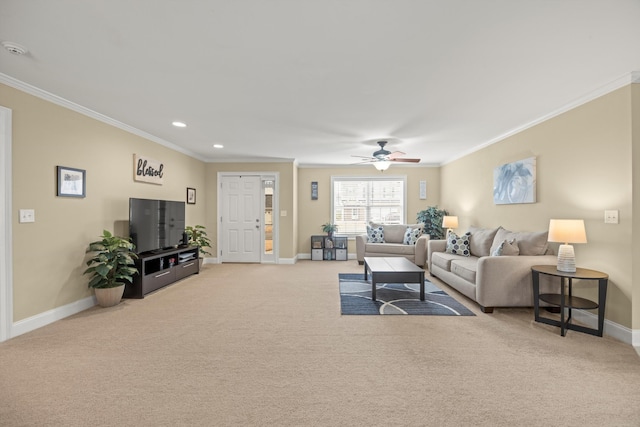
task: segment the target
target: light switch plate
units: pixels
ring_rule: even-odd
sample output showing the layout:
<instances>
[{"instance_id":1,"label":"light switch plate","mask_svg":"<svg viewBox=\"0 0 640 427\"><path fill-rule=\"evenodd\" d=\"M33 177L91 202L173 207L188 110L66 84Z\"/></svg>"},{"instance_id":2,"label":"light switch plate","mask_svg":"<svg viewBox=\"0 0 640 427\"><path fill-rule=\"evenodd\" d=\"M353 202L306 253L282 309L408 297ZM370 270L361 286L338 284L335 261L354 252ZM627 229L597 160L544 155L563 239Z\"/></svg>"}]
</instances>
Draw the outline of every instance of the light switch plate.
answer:
<instances>
[{"instance_id":1,"label":"light switch plate","mask_svg":"<svg viewBox=\"0 0 640 427\"><path fill-rule=\"evenodd\" d=\"M618 210L605 210L604 221L605 223L612 224L617 224L619 223L619 219Z\"/></svg>"},{"instance_id":2,"label":"light switch plate","mask_svg":"<svg viewBox=\"0 0 640 427\"><path fill-rule=\"evenodd\" d=\"M35 222L35 211L32 209L20 209L19 212L19 222L22 223L31 223Z\"/></svg>"}]
</instances>

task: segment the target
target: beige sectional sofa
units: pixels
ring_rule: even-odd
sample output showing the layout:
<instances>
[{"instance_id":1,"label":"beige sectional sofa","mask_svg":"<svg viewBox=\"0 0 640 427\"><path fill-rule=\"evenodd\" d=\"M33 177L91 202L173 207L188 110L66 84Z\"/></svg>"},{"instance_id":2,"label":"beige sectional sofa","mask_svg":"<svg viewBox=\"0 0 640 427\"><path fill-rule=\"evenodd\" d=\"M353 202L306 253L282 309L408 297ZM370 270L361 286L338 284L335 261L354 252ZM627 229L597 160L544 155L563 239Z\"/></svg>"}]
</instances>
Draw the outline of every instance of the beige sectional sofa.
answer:
<instances>
[{"instance_id":1,"label":"beige sectional sofa","mask_svg":"<svg viewBox=\"0 0 640 427\"><path fill-rule=\"evenodd\" d=\"M364 262L364 257L391 257L402 256L421 267L425 265L427 257L427 243L429 239L429 235L422 235L418 237L414 244L405 244L403 241L405 237L407 228L422 230L424 224L406 224L380 225L371 223L370 227L383 227L384 231L384 243L371 242L368 234L365 234L356 236L356 244L357 260L361 266Z\"/></svg>"},{"instance_id":2,"label":"beige sectional sofa","mask_svg":"<svg viewBox=\"0 0 640 427\"><path fill-rule=\"evenodd\" d=\"M547 243L547 232L511 232L501 227L493 229L485 229L472 227L466 237L453 235L446 240L432 240L428 242L428 268L431 275L440 279L480 305L483 312L491 313L495 307L533 307L533 297L531 267L535 265L556 264L557 260ZM554 284L550 281L541 280L541 292L551 292ZM450 251L446 250L449 241Z\"/></svg>"}]
</instances>

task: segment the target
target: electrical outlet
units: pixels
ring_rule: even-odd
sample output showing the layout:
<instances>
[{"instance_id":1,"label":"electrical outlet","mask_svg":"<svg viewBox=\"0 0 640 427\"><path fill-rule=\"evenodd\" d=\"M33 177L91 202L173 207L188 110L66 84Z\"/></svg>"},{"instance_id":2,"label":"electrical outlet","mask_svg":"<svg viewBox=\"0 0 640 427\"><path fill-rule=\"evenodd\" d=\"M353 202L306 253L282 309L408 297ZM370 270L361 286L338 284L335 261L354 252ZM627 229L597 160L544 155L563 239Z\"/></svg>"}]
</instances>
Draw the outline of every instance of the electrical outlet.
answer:
<instances>
[{"instance_id":1,"label":"electrical outlet","mask_svg":"<svg viewBox=\"0 0 640 427\"><path fill-rule=\"evenodd\" d=\"M31 223L35 222L35 211L32 209L20 209L19 212L19 222L22 223Z\"/></svg>"},{"instance_id":2,"label":"electrical outlet","mask_svg":"<svg viewBox=\"0 0 640 427\"><path fill-rule=\"evenodd\" d=\"M604 221L605 223L612 224L617 224L619 223L618 210L605 210Z\"/></svg>"}]
</instances>

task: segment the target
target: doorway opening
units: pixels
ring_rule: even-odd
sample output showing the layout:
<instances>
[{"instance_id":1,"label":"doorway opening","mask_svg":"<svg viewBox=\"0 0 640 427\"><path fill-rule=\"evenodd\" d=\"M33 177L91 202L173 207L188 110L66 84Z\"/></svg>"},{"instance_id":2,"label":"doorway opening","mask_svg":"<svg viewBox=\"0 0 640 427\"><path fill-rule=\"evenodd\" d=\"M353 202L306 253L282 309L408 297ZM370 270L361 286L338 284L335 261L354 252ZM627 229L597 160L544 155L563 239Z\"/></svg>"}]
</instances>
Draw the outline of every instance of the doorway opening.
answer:
<instances>
[{"instance_id":1,"label":"doorway opening","mask_svg":"<svg viewBox=\"0 0 640 427\"><path fill-rule=\"evenodd\" d=\"M278 173L270 172L240 173L227 172L218 174L218 179L220 191L218 195L218 210L219 214L217 240L218 254L218 262L259 263L277 263L278 257L278 217L273 213L278 211Z\"/></svg>"}]
</instances>

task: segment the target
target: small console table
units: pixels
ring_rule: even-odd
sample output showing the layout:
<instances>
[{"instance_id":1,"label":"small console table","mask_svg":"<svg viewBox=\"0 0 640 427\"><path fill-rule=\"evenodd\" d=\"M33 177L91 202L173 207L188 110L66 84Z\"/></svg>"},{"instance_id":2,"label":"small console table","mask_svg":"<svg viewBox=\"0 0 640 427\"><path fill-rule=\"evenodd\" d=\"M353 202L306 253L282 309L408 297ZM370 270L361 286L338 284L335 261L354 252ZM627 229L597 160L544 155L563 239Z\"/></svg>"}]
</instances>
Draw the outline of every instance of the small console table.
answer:
<instances>
[{"instance_id":1,"label":"small console table","mask_svg":"<svg viewBox=\"0 0 640 427\"><path fill-rule=\"evenodd\" d=\"M565 336L567 330L570 329L602 337L603 333L608 275L599 271L577 268L575 273L558 271L556 265L538 265L532 267L533 290L535 321L560 327L561 336ZM598 280L599 289L597 302L572 295L573 279L592 280ZM572 308L579 309L598 309L598 329L589 328L571 323ZM560 278L560 294L547 293L539 294L539 280L540 274L558 277ZM560 308L560 321L540 316L539 305L540 300ZM568 315L565 320L565 308L568 308ZM565 290L568 286L568 295L565 295Z\"/></svg>"}]
</instances>

